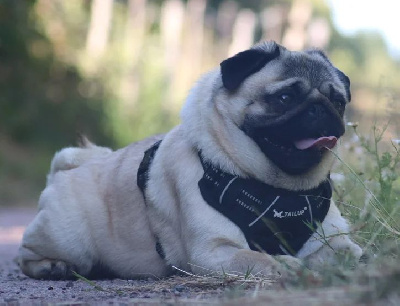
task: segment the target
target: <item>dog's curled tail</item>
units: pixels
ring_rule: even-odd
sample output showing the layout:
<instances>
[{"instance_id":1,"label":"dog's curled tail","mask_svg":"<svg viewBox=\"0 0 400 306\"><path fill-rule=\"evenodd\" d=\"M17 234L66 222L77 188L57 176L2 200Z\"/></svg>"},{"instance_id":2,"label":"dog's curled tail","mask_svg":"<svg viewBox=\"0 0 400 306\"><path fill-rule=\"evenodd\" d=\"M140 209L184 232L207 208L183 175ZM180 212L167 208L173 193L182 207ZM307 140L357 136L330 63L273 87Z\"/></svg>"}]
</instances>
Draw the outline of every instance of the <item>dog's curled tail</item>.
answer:
<instances>
[{"instance_id":1,"label":"dog's curled tail","mask_svg":"<svg viewBox=\"0 0 400 306\"><path fill-rule=\"evenodd\" d=\"M54 156L52 160L49 174L47 176L47 184L51 183L55 173L76 168L92 158L104 156L109 154L113 151L110 148L98 146L88 140L86 136L80 135L78 141L79 147L68 147L61 150L57 152Z\"/></svg>"}]
</instances>

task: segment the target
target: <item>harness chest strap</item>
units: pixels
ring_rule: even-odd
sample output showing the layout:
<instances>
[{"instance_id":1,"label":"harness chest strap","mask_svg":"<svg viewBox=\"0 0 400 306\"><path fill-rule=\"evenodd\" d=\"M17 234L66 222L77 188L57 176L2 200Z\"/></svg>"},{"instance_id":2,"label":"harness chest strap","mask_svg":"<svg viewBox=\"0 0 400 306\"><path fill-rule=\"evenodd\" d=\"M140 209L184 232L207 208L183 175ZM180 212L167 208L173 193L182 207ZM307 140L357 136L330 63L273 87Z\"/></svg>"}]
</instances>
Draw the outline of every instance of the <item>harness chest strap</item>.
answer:
<instances>
[{"instance_id":1,"label":"harness chest strap","mask_svg":"<svg viewBox=\"0 0 400 306\"><path fill-rule=\"evenodd\" d=\"M199 188L203 198L208 204L235 223L242 231L251 249L265 252L272 255L285 254L295 255L309 238L324 219L329 209L332 192L329 177L316 188L304 191L293 191L277 188L250 178L243 178L227 173L205 161L200 152L199 156L205 173L198 183ZM148 172L149 168L161 141L159 141L146 151L137 173L137 183L144 196L148 178ZM161 244L157 243L157 249L160 255L164 258Z\"/></svg>"},{"instance_id":2,"label":"harness chest strap","mask_svg":"<svg viewBox=\"0 0 400 306\"><path fill-rule=\"evenodd\" d=\"M227 173L207 162L199 152L200 159L204 170L204 175L198 183L202 196L207 203L235 223L242 230L251 250L262 251L274 255L295 255L316 230L319 224L323 222L329 209L332 190L329 177L317 187L309 190L299 191L292 191L275 187L251 178L243 178Z\"/></svg>"},{"instance_id":3,"label":"harness chest strap","mask_svg":"<svg viewBox=\"0 0 400 306\"><path fill-rule=\"evenodd\" d=\"M157 142L147 150L145 151L144 156L139 166L137 174L137 184L143 195L145 203L147 204L146 202L145 191L147 186L149 171L150 166L158 148L161 143L161 140ZM156 243L155 248L157 252L160 256L161 258L165 259L165 253L159 240L157 236L155 236Z\"/></svg>"}]
</instances>

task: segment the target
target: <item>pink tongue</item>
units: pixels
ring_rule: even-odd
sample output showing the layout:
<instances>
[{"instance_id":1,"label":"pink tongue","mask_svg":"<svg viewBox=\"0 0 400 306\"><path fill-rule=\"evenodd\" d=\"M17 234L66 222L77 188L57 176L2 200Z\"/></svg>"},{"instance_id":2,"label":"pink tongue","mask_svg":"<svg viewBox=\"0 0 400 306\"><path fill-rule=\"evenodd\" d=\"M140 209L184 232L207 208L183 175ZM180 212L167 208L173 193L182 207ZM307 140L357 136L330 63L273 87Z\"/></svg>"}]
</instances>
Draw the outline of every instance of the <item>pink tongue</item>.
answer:
<instances>
[{"instance_id":1,"label":"pink tongue","mask_svg":"<svg viewBox=\"0 0 400 306\"><path fill-rule=\"evenodd\" d=\"M309 148L313 148L315 147L319 149L326 147L330 149L334 148L337 142L337 138L334 136L331 136L327 137L322 137L315 139L311 139L313 138L299 140L294 142L295 147L300 150L304 150Z\"/></svg>"}]
</instances>

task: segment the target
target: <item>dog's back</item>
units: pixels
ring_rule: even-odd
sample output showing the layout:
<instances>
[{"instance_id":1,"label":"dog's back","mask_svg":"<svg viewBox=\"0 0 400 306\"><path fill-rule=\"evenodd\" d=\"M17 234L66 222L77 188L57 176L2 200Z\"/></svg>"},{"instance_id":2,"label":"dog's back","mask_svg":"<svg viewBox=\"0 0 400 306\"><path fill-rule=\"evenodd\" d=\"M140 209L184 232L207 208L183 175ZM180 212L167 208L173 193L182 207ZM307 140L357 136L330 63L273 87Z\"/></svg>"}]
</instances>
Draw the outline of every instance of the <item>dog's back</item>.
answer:
<instances>
[{"instance_id":1,"label":"dog's back","mask_svg":"<svg viewBox=\"0 0 400 306\"><path fill-rule=\"evenodd\" d=\"M68 147L61 150L55 154L52 160L49 174L47 176L47 185L51 183L53 179L55 174L59 171L71 170L78 167L87 161L93 158L104 156L113 152L110 148L98 146L89 141L86 137L82 137L79 142L79 147Z\"/></svg>"}]
</instances>

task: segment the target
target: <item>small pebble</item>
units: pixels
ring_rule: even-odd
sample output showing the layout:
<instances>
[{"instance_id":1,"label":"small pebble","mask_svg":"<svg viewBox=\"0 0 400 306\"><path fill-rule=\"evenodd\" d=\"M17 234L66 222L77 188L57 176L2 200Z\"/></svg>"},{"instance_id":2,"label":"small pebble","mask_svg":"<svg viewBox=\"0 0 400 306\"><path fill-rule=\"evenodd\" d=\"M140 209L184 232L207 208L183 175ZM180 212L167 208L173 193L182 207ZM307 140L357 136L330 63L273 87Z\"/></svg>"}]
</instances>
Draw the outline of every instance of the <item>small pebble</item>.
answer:
<instances>
[{"instance_id":1,"label":"small pebble","mask_svg":"<svg viewBox=\"0 0 400 306\"><path fill-rule=\"evenodd\" d=\"M187 288L185 286L181 285L176 285L178 286L175 286L174 290L178 292L182 292L186 290Z\"/></svg>"},{"instance_id":2,"label":"small pebble","mask_svg":"<svg viewBox=\"0 0 400 306\"><path fill-rule=\"evenodd\" d=\"M74 283L72 281L68 281L70 282L67 282L66 287L69 288L74 286Z\"/></svg>"}]
</instances>

